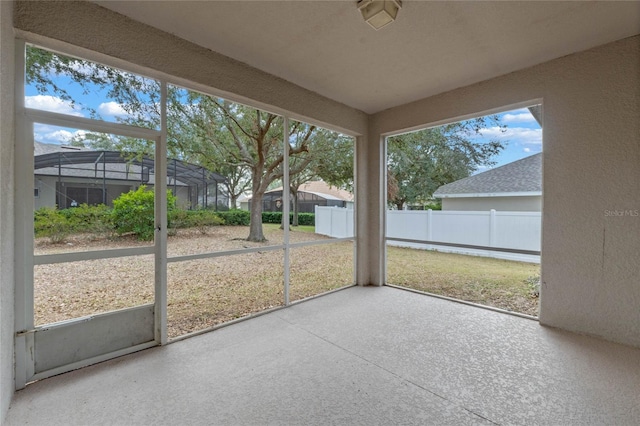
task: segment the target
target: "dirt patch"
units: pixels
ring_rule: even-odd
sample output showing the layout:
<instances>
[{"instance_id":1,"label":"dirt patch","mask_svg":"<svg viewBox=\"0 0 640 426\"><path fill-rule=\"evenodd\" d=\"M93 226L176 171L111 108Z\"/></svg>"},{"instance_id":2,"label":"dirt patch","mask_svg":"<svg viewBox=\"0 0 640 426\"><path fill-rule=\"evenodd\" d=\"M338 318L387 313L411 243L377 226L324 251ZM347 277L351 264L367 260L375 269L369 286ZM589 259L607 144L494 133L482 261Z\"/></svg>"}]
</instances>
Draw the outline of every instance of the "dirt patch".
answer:
<instances>
[{"instance_id":1,"label":"dirt patch","mask_svg":"<svg viewBox=\"0 0 640 426\"><path fill-rule=\"evenodd\" d=\"M284 304L283 249L269 250L269 246L283 244L283 231L276 226L265 226L266 243L247 242L248 227L212 227L204 234L196 230L182 230L168 239L168 257L172 257L247 248L264 247L264 251L205 259L168 263L168 334L172 337L199 330L256 312ZM39 325L153 302L154 288L154 255L139 256L44 265L34 267L35 322ZM297 300L353 283L353 244L348 241L334 244L291 249L290 300ZM50 244L43 240L36 241L35 255L146 246L150 244L130 238L114 239L77 235L67 239L64 244ZM290 242L327 240L329 238L312 233L291 231Z\"/></svg>"},{"instance_id":2,"label":"dirt patch","mask_svg":"<svg viewBox=\"0 0 640 426\"><path fill-rule=\"evenodd\" d=\"M168 257L260 247L265 250L228 256L168 263L168 335L174 337L209 327L273 307L284 305L283 249L270 250L269 246L283 244L283 231L276 225L266 225L265 232L268 242L254 243L244 240L248 234L248 227L212 227L204 233L197 230L182 230L168 239ZM35 320L38 325L154 302L154 255L128 257L43 265L34 267ZM538 299L532 296L524 280L538 271L540 266L492 259L389 247L388 275L390 283L537 316ZM353 242L341 242L291 249L290 264L290 300L294 301L353 283ZM52 245L43 240L36 241L35 255L146 246L150 244L130 238L114 239L77 235L67 239L66 244ZM293 230L290 234L291 242L328 240L325 236Z\"/></svg>"}]
</instances>

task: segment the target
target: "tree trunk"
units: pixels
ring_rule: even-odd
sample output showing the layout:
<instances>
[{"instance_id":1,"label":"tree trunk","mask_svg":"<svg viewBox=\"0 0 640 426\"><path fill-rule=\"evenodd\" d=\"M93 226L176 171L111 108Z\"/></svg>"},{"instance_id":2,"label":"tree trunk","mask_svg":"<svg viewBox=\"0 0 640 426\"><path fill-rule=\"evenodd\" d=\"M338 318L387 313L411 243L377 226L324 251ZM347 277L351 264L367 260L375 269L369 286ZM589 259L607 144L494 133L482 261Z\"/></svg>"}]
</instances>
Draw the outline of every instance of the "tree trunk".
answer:
<instances>
[{"instance_id":1,"label":"tree trunk","mask_svg":"<svg viewBox=\"0 0 640 426\"><path fill-rule=\"evenodd\" d=\"M403 210L404 202L405 201L397 201L396 204L397 210Z\"/></svg>"},{"instance_id":2,"label":"tree trunk","mask_svg":"<svg viewBox=\"0 0 640 426\"><path fill-rule=\"evenodd\" d=\"M264 237L262 223L262 215L263 193L256 191L253 195L251 202L250 215L250 232L247 240L254 242L263 242L267 239Z\"/></svg>"},{"instance_id":3,"label":"tree trunk","mask_svg":"<svg viewBox=\"0 0 640 426\"><path fill-rule=\"evenodd\" d=\"M298 192L293 190L292 194L293 204L293 213L292 226L296 227L299 226L298 216L299 210L298 196Z\"/></svg>"},{"instance_id":4,"label":"tree trunk","mask_svg":"<svg viewBox=\"0 0 640 426\"><path fill-rule=\"evenodd\" d=\"M285 229L285 223L288 227L289 221L286 217L285 219L284 210L284 197L283 195L281 198L282 203L280 212L282 213L281 218L281 220L280 229L283 230ZM283 194L284 196L284 191L283 190Z\"/></svg>"}]
</instances>

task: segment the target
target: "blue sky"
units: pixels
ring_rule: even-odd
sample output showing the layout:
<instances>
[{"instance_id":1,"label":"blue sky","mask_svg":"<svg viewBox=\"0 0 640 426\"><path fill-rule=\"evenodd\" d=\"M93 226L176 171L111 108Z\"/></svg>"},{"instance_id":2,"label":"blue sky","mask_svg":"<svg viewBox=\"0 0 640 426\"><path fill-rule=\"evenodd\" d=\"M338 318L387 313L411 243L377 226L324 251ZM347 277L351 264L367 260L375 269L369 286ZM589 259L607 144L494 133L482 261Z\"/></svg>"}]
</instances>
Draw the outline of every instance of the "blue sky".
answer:
<instances>
[{"instance_id":1,"label":"blue sky","mask_svg":"<svg viewBox=\"0 0 640 426\"><path fill-rule=\"evenodd\" d=\"M501 132L498 127L491 127L481 130L482 138L487 140L494 139L501 141L505 148L496 159L496 164L492 167L497 167L529 156L538 153L542 151L542 129L526 107L499 114L502 124L507 125L506 132ZM487 171L487 167L482 167L477 172Z\"/></svg>"},{"instance_id":2,"label":"blue sky","mask_svg":"<svg viewBox=\"0 0 640 426\"><path fill-rule=\"evenodd\" d=\"M506 146L499 156L495 158L496 163L493 167L497 167L522 158L541 152L542 148L542 130L527 108L523 108L499 114L502 124L507 124L507 131L502 133L498 127L489 127L481 130L481 135L475 139L482 140L498 139ZM96 89L93 93L85 94L79 86L73 84L69 79L59 78L57 83L66 89L76 102L76 106L51 94L43 95L38 93L34 86L25 87L26 98L24 103L29 107L71 115L89 117L89 112L81 106L92 108L105 120L114 121L126 114L120 105L112 99L107 98L106 91L100 91ZM46 143L65 144L75 135L83 132L79 130L42 125L35 125L35 140ZM481 167L477 172L485 171L489 167Z\"/></svg>"}]
</instances>

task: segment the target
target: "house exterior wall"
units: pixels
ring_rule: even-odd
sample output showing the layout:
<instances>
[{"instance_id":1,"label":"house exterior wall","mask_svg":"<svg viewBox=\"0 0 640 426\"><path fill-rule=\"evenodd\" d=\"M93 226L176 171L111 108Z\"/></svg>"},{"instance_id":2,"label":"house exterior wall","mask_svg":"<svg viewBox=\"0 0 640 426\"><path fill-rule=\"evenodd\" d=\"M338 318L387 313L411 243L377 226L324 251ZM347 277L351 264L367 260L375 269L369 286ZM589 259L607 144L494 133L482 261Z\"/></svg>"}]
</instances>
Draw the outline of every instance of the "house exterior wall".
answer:
<instances>
[{"instance_id":1,"label":"house exterior wall","mask_svg":"<svg viewBox=\"0 0 640 426\"><path fill-rule=\"evenodd\" d=\"M475 211L487 211L493 209L499 211L523 211L540 212L542 209L542 196L523 196L521 197L477 197L445 198L442 199L442 210Z\"/></svg>"},{"instance_id":2,"label":"house exterior wall","mask_svg":"<svg viewBox=\"0 0 640 426\"><path fill-rule=\"evenodd\" d=\"M542 101L544 120L543 186L542 279L540 322L545 325L597 336L635 346L640 346L640 317L638 313L640 265L638 258L640 248L640 139L640 36L634 36L486 81L382 112L372 118L369 134L369 155L381 155L381 135L447 120L467 118L481 113L503 111L506 107L523 106ZM381 158L368 158L378 169L378 176L382 175ZM381 198L382 184L374 197ZM374 221L370 221L370 230L375 233ZM379 208L379 203L370 203L371 208ZM375 212L382 219L381 209Z\"/></svg>"},{"instance_id":3,"label":"house exterior wall","mask_svg":"<svg viewBox=\"0 0 640 426\"><path fill-rule=\"evenodd\" d=\"M0 0L0 147L0 306L0 425L6 416L15 387L13 362L14 356L14 291L15 287L14 262L14 169L13 165L14 149L14 48L12 21L12 15L13 3Z\"/></svg>"},{"instance_id":4,"label":"house exterior wall","mask_svg":"<svg viewBox=\"0 0 640 426\"><path fill-rule=\"evenodd\" d=\"M35 188L39 188L38 195L35 199L34 208L38 209L45 206L52 207L56 207L56 190L58 182L58 178L54 176L46 176L43 175L35 177L34 182ZM107 205L112 206L113 200L122 194L139 187L139 182L129 182L106 180L107 194ZM194 206L195 200L190 200L189 187L178 186L175 196L177 197L176 204L179 208L188 209ZM102 183L95 183L93 179L72 178L63 177L63 185L75 187L87 187L102 188ZM167 188L173 191L174 187L170 185ZM63 205L59 208L65 208L69 205ZM146 185L151 189L154 185Z\"/></svg>"},{"instance_id":5,"label":"house exterior wall","mask_svg":"<svg viewBox=\"0 0 640 426\"><path fill-rule=\"evenodd\" d=\"M36 176L34 180L34 186L38 191L38 195L34 201L34 207L36 210L40 208L45 206L54 207L56 206L56 189L57 178L48 176Z\"/></svg>"},{"instance_id":6,"label":"house exterior wall","mask_svg":"<svg viewBox=\"0 0 640 426\"><path fill-rule=\"evenodd\" d=\"M39 189L38 195L35 199L34 208L38 209L42 207L57 207L56 189L58 184L58 178L51 176L36 176L35 183L35 187ZM113 200L123 193L136 188L138 184L124 184L120 181L106 181L107 197L107 205L112 205ZM71 178L65 177L62 181L63 187L86 188L95 188L102 189L102 183L96 183L92 180L88 180L79 178ZM71 200L67 200L67 204L63 203L58 208L65 208L69 207ZM79 204L83 201L78 200Z\"/></svg>"}]
</instances>

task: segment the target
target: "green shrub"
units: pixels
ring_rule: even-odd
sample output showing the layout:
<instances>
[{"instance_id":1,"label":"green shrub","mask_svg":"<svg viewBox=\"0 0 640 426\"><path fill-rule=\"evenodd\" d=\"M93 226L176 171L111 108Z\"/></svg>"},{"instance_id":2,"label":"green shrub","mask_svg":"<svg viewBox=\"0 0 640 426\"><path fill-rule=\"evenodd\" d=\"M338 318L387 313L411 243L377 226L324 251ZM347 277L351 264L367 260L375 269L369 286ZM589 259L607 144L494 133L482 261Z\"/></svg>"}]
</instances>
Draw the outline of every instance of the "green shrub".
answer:
<instances>
[{"instance_id":1,"label":"green shrub","mask_svg":"<svg viewBox=\"0 0 640 426\"><path fill-rule=\"evenodd\" d=\"M524 281L527 286L529 290L530 295L535 298L539 297L540 291L540 275L538 272L538 274L531 276L527 277Z\"/></svg>"},{"instance_id":2,"label":"green shrub","mask_svg":"<svg viewBox=\"0 0 640 426\"><path fill-rule=\"evenodd\" d=\"M61 243L68 236L72 229L71 225L68 219L63 215L54 207L42 207L34 212L34 232L36 237L48 237L52 243Z\"/></svg>"},{"instance_id":3,"label":"green shrub","mask_svg":"<svg viewBox=\"0 0 640 426\"><path fill-rule=\"evenodd\" d=\"M305 226L314 226L315 224L315 214L313 213L299 213L298 216L298 225Z\"/></svg>"},{"instance_id":4,"label":"green shrub","mask_svg":"<svg viewBox=\"0 0 640 426\"><path fill-rule=\"evenodd\" d=\"M171 221L173 229L184 228L196 228L203 234L205 234L210 226L215 226L222 225L226 222L214 211L208 210L194 210L190 211L177 209L171 212Z\"/></svg>"},{"instance_id":5,"label":"green shrub","mask_svg":"<svg viewBox=\"0 0 640 426\"><path fill-rule=\"evenodd\" d=\"M436 200L438 201L435 201L428 203L424 206L424 210L428 210L430 209L435 211L439 211L442 210L442 201L440 200Z\"/></svg>"},{"instance_id":6,"label":"green shrub","mask_svg":"<svg viewBox=\"0 0 640 426\"><path fill-rule=\"evenodd\" d=\"M170 221L171 225L170 229L170 234L175 234L175 229L188 228L188 210L180 209L178 208L171 211L170 216Z\"/></svg>"},{"instance_id":7,"label":"green shrub","mask_svg":"<svg viewBox=\"0 0 640 426\"><path fill-rule=\"evenodd\" d=\"M82 204L76 207L60 210L59 214L65 217L69 222L72 231L77 232L99 234L107 233L112 230L110 208L103 204L90 206L86 204Z\"/></svg>"},{"instance_id":8,"label":"green shrub","mask_svg":"<svg viewBox=\"0 0 640 426\"><path fill-rule=\"evenodd\" d=\"M267 223L282 224L282 212L262 212L262 223ZM298 213L298 225L307 225L311 226L315 225L315 215L312 213ZM291 224L293 221L293 213L290 213L290 218L289 223Z\"/></svg>"},{"instance_id":9,"label":"green shrub","mask_svg":"<svg viewBox=\"0 0 640 426\"><path fill-rule=\"evenodd\" d=\"M113 208L111 212L111 218L115 231L120 235L128 233L135 234L139 240L148 241L153 239L155 229L154 210L154 194L153 190L147 190L146 185L142 185L136 190L121 194L118 198L113 201ZM176 203L176 198L168 189L167 194L168 218L169 222Z\"/></svg>"},{"instance_id":10,"label":"green shrub","mask_svg":"<svg viewBox=\"0 0 640 426\"><path fill-rule=\"evenodd\" d=\"M282 212L262 212L262 223L267 223L280 224L282 221Z\"/></svg>"},{"instance_id":11,"label":"green shrub","mask_svg":"<svg viewBox=\"0 0 640 426\"><path fill-rule=\"evenodd\" d=\"M217 216L223 219L225 225L246 226L250 225L250 212L245 210L240 210L234 209L227 211L220 211L216 212Z\"/></svg>"}]
</instances>

